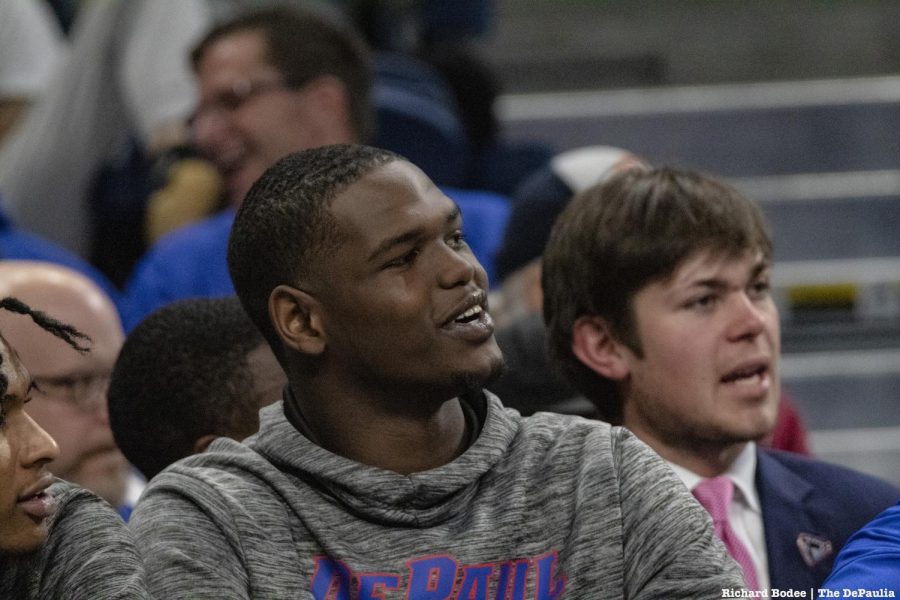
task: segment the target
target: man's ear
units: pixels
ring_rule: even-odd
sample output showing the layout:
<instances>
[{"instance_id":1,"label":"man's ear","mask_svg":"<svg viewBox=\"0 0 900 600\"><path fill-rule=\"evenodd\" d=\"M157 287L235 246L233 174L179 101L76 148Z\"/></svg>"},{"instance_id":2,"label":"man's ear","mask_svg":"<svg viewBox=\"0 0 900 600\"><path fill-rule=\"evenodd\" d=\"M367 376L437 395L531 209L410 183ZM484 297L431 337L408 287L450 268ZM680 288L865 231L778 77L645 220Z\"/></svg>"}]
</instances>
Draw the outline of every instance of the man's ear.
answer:
<instances>
[{"instance_id":1,"label":"man's ear","mask_svg":"<svg viewBox=\"0 0 900 600\"><path fill-rule=\"evenodd\" d=\"M299 352L310 355L319 355L326 349L326 339L322 319L320 303L311 295L294 287L282 284L277 286L271 293L269 299L269 313L274 329L286 346Z\"/></svg>"},{"instance_id":2,"label":"man's ear","mask_svg":"<svg viewBox=\"0 0 900 600\"><path fill-rule=\"evenodd\" d=\"M581 316L574 323L572 334L572 353L589 368L604 377L614 381L623 381L628 375L630 370L627 358L627 349L614 337L606 320L596 316Z\"/></svg>"},{"instance_id":3,"label":"man's ear","mask_svg":"<svg viewBox=\"0 0 900 600\"><path fill-rule=\"evenodd\" d=\"M301 90L307 111L312 115L319 128L318 132L322 137L318 139L323 145L337 143L345 139L351 139L355 137L351 122L351 111L349 91L343 81L334 75L321 75L305 85Z\"/></svg>"}]
</instances>

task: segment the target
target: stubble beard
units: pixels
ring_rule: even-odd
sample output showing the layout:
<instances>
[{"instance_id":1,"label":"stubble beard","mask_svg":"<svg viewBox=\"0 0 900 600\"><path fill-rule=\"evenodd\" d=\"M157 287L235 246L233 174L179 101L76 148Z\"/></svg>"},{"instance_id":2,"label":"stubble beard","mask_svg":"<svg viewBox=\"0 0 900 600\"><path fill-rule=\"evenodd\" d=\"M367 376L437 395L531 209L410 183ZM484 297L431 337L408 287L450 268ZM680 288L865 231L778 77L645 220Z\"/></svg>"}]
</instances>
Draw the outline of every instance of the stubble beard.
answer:
<instances>
[{"instance_id":1,"label":"stubble beard","mask_svg":"<svg viewBox=\"0 0 900 600\"><path fill-rule=\"evenodd\" d=\"M491 383L495 381L503 374L506 369L505 362L501 355L492 360L487 373L474 372L458 373L453 375L451 385L456 390L457 395L461 395L480 391Z\"/></svg>"},{"instance_id":2,"label":"stubble beard","mask_svg":"<svg viewBox=\"0 0 900 600\"><path fill-rule=\"evenodd\" d=\"M695 423L678 412L662 407L657 403L648 403L644 400L636 405L642 428L655 438L657 443L681 453L707 457L720 455L739 445L762 439L774 429L774 422L770 425L761 423L755 426L747 427L740 431L730 429L723 425ZM630 402L636 401L631 397Z\"/></svg>"}]
</instances>

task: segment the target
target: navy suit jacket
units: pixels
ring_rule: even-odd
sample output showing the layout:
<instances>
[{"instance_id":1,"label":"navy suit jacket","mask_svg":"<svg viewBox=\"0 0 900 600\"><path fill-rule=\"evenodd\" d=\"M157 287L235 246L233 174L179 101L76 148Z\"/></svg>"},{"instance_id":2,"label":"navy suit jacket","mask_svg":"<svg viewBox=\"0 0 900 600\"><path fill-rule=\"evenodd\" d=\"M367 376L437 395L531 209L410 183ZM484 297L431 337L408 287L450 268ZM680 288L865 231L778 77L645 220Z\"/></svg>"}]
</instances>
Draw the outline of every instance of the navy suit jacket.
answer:
<instances>
[{"instance_id":1,"label":"navy suit jacket","mask_svg":"<svg viewBox=\"0 0 900 600\"><path fill-rule=\"evenodd\" d=\"M760 498L768 559L771 588L803 590L818 589L831 570L835 556L851 535L885 509L900 500L900 489L884 481L849 469L794 454L758 448L757 455L756 486ZM807 564L801 546L808 546L811 538L814 545L820 542L830 542L831 550L812 557L814 564Z\"/></svg>"}]
</instances>

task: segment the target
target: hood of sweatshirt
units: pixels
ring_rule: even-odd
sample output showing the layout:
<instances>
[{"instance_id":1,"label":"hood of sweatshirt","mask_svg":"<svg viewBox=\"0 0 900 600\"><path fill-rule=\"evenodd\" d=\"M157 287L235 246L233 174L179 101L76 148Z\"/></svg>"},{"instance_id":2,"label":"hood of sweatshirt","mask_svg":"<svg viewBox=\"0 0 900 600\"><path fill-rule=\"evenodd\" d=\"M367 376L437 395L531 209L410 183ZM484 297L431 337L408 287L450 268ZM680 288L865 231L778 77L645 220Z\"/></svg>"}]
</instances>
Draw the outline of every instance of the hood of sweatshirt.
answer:
<instances>
[{"instance_id":1,"label":"hood of sweatshirt","mask_svg":"<svg viewBox=\"0 0 900 600\"><path fill-rule=\"evenodd\" d=\"M260 412L261 424L259 433L246 442L289 478L295 478L315 487L358 517L393 527L429 527L449 519L464 511L477 490L481 477L495 467L508 451L519 429L521 418L517 412L505 409L497 398L488 391L473 401L475 410L483 420L480 434L471 446L455 460L438 468L406 475L365 465L335 454L315 444L297 430L285 417L283 402L274 403Z\"/></svg>"}]
</instances>

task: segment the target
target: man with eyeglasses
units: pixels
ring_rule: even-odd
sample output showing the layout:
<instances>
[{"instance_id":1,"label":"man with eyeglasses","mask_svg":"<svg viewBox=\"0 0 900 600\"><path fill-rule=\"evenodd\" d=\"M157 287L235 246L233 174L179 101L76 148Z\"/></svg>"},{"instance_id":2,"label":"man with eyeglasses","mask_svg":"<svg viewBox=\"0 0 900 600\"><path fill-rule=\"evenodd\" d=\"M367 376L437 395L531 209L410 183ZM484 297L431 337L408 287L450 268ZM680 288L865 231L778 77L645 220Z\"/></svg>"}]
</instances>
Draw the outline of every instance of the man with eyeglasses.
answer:
<instances>
[{"instance_id":1,"label":"man with eyeglasses","mask_svg":"<svg viewBox=\"0 0 900 600\"><path fill-rule=\"evenodd\" d=\"M123 331L116 309L106 294L88 278L65 267L33 261L1 261L0 266L0 296L15 296L34 308L57 316L63 321L71 324L92 338L91 352L85 354L73 353L68 345L46 332L36 332L28 317L5 312L0 315L0 326L36 383L35 397L41 399L29 407L29 413L59 444L60 454L49 466L53 474L92 491L106 500L126 518L136 496L138 483L130 477L131 467L114 442L107 414L106 391L113 365L124 339Z\"/></svg>"},{"instance_id":2,"label":"man with eyeglasses","mask_svg":"<svg viewBox=\"0 0 900 600\"><path fill-rule=\"evenodd\" d=\"M346 31L313 15L282 9L272 9L248 14L211 30L191 54L200 100L191 119L192 140L199 150L216 165L224 177L229 201L233 206L240 203L252 184L265 170L284 155L302 149L366 139L371 133L372 117L369 105L370 69L367 53L362 43Z\"/></svg>"},{"instance_id":3,"label":"man with eyeglasses","mask_svg":"<svg viewBox=\"0 0 900 600\"><path fill-rule=\"evenodd\" d=\"M199 42L191 56L198 92L198 103L190 120L191 140L202 155L214 164L224 180L228 210L164 236L138 264L128 285L123 318L129 331L140 319L162 305L185 297L230 295L234 293L225 262L227 239L236 209L255 180L282 156L299 150L333 144L365 141L371 137L374 119L370 96L373 75L369 52L361 38L337 24L315 15L278 7L250 12L215 27Z\"/></svg>"}]
</instances>

